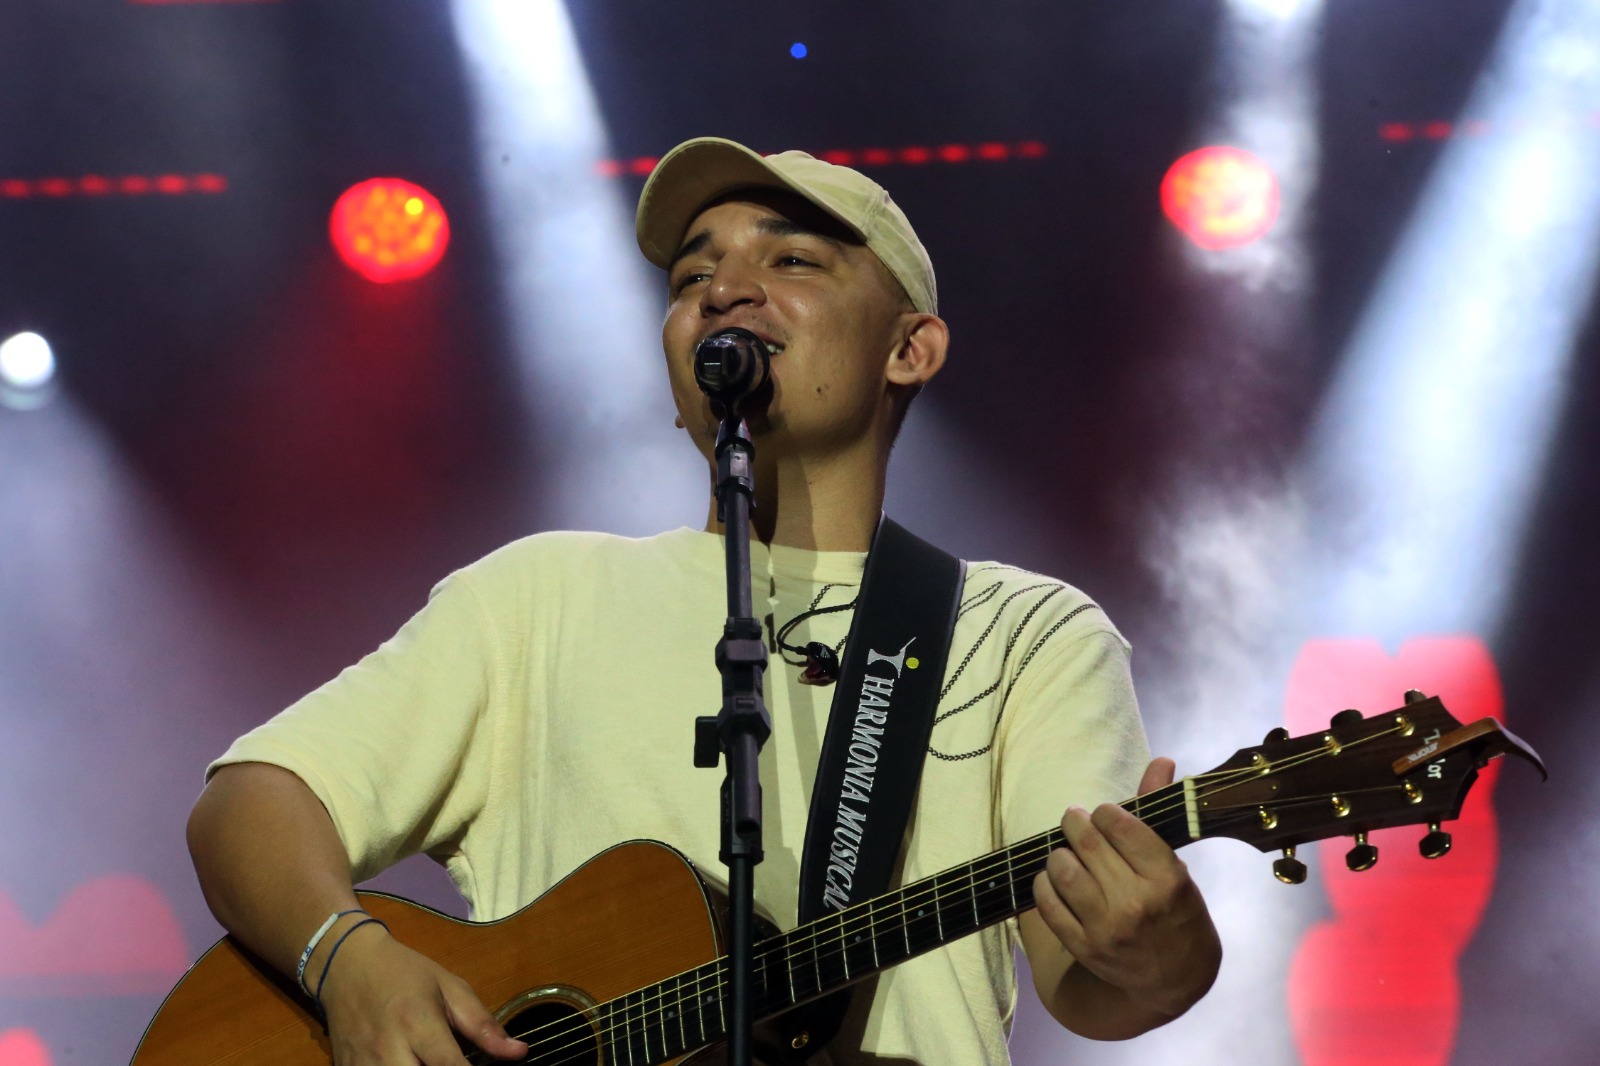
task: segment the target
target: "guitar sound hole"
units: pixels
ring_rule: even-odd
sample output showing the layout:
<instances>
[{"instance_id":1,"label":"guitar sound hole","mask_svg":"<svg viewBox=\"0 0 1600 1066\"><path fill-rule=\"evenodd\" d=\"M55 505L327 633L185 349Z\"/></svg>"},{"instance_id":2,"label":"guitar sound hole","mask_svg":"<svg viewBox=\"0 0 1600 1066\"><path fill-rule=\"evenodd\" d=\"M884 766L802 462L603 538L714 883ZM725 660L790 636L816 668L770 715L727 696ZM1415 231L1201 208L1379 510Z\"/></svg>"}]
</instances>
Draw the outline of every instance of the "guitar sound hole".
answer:
<instances>
[{"instance_id":1,"label":"guitar sound hole","mask_svg":"<svg viewBox=\"0 0 1600 1066\"><path fill-rule=\"evenodd\" d=\"M588 1017L575 1005L562 999L550 998L537 1001L517 1011L502 1022L511 1037L527 1041L530 1045L530 1052L523 1062L537 1066L597 1066L601 1061L597 1039Z\"/></svg>"}]
</instances>

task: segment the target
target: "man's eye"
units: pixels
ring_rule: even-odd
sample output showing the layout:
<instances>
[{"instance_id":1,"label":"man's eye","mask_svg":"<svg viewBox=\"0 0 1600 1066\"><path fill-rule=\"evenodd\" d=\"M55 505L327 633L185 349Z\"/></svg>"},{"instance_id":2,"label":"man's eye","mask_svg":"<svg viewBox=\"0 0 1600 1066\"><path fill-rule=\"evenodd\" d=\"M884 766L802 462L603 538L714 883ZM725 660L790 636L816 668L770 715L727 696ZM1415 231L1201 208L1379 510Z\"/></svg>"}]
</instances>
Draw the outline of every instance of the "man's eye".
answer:
<instances>
[{"instance_id":1,"label":"man's eye","mask_svg":"<svg viewBox=\"0 0 1600 1066\"><path fill-rule=\"evenodd\" d=\"M704 273L691 273L683 276L679 279L674 287L674 292L681 292L690 285L709 276Z\"/></svg>"},{"instance_id":2,"label":"man's eye","mask_svg":"<svg viewBox=\"0 0 1600 1066\"><path fill-rule=\"evenodd\" d=\"M784 265L816 266L816 264L797 255L791 254L780 256L777 264Z\"/></svg>"}]
</instances>

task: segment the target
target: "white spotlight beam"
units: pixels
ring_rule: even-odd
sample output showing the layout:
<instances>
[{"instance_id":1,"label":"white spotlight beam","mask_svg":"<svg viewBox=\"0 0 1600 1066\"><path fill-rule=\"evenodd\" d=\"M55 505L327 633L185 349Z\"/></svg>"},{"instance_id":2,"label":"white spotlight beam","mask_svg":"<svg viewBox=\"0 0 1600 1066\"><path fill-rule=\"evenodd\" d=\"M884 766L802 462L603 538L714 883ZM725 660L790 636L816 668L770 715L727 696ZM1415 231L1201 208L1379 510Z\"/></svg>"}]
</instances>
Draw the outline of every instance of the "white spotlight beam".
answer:
<instances>
[{"instance_id":1,"label":"white spotlight beam","mask_svg":"<svg viewBox=\"0 0 1600 1066\"><path fill-rule=\"evenodd\" d=\"M1590 0L1525 0L1517 5L1467 111L1498 133L1453 141L1440 158L1414 221L1388 267L1320 415L1309 456L1317 493L1342 511L1344 534L1329 544L1326 630L1400 639L1420 632L1464 631L1490 635L1506 602L1509 580L1557 416L1573 346L1593 288L1600 238L1600 137L1582 121L1600 95L1600 8Z\"/></svg>"},{"instance_id":2,"label":"white spotlight beam","mask_svg":"<svg viewBox=\"0 0 1600 1066\"><path fill-rule=\"evenodd\" d=\"M610 155L603 122L564 5L558 0L454 0L454 23L475 103L478 147L528 413L544 439L557 442L541 497L545 524L639 535L685 520L699 524L707 488L703 468L685 439L671 427L674 413L664 379L659 333L664 283L634 247L631 208L616 183L599 175L598 164Z\"/></svg>"}]
</instances>

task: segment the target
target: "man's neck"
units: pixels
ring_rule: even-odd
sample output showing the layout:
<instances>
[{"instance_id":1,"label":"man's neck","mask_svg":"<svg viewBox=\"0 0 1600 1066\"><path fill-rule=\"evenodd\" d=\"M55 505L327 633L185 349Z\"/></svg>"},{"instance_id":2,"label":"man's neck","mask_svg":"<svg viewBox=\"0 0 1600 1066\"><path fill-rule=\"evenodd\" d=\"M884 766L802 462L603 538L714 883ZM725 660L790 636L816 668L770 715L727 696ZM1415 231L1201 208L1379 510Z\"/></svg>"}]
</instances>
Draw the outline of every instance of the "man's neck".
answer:
<instances>
[{"instance_id":1,"label":"man's neck","mask_svg":"<svg viewBox=\"0 0 1600 1066\"><path fill-rule=\"evenodd\" d=\"M761 542L817 551L868 551L879 521L885 489L885 463L868 449L822 458L783 457L763 463L758 444L755 506L751 515L751 536ZM723 533L714 498L710 503L705 528L708 532Z\"/></svg>"}]
</instances>

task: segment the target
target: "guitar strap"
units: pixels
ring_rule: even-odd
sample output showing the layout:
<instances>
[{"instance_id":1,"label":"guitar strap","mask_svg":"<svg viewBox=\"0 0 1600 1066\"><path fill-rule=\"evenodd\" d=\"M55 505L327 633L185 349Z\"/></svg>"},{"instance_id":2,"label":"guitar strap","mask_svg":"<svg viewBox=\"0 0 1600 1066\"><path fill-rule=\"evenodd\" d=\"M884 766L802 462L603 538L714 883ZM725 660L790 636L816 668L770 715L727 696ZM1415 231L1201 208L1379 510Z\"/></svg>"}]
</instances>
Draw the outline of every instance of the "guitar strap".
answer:
<instances>
[{"instance_id":1,"label":"guitar strap","mask_svg":"<svg viewBox=\"0 0 1600 1066\"><path fill-rule=\"evenodd\" d=\"M884 516L871 545L834 695L811 800L800 870L798 917L802 924L887 892L898 862L927 751L964 583L966 563L922 540ZM806 1012L805 1054L821 1049L837 1033L851 996L847 990L819 1002Z\"/></svg>"}]
</instances>

